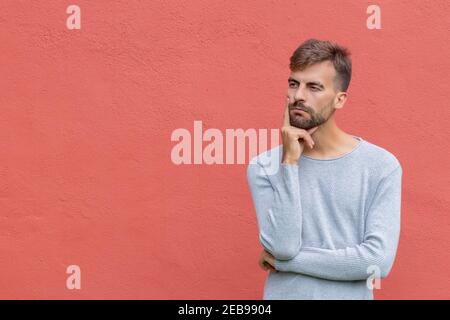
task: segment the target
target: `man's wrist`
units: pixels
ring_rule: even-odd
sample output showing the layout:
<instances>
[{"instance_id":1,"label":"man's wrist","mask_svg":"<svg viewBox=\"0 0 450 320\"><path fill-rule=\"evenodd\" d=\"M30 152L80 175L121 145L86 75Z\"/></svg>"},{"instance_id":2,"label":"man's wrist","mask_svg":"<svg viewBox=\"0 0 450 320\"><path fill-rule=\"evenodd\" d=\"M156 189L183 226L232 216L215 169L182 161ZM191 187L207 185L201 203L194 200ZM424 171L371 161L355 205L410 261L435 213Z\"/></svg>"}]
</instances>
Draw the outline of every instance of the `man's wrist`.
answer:
<instances>
[{"instance_id":1,"label":"man's wrist","mask_svg":"<svg viewBox=\"0 0 450 320\"><path fill-rule=\"evenodd\" d=\"M298 159L294 159L287 157L283 155L281 164L297 165L298 163Z\"/></svg>"}]
</instances>

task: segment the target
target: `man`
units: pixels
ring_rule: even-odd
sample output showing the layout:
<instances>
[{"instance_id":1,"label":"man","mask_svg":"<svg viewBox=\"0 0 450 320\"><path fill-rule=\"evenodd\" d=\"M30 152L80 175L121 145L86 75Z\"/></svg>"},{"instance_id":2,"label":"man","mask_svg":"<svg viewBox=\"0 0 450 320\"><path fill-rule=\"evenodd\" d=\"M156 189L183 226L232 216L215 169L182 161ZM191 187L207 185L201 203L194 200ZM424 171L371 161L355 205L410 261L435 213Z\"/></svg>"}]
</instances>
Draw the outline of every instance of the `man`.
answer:
<instances>
[{"instance_id":1,"label":"man","mask_svg":"<svg viewBox=\"0 0 450 320\"><path fill-rule=\"evenodd\" d=\"M247 177L257 216L260 242L264 248L260 258L260 267L271 270L265 283L263 299L373 299L373 278L382 279L388 275L395 259L400 230L401 188L402 168L395 156L386 150L359 137L346 133L336 126L334 112L344 106L351 77L351 60L347 49L327 41L309 39L297 48L290 59L291 74L288 80L288 89L282 134L282 144L253 158L247 169ZM263 157L279 164L276 173L265 172L262 162Z\"/></svg>"}]
</instances>

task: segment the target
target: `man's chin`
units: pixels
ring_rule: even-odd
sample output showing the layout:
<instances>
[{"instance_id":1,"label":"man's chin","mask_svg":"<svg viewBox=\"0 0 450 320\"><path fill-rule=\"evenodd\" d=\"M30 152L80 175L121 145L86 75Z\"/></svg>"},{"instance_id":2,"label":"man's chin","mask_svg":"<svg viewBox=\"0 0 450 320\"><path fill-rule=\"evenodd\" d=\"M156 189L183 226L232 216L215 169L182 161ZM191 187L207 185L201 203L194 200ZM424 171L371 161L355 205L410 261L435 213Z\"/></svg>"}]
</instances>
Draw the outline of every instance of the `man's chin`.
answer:
<instances>
[{"instance_id":1,"label":"man's chin","mask_svg":"<svg viewBox=\"0 0 450 320\"><path fill-rule=\"evenodd\" d=\"M301 129L307 130L304 128L308 128L308 126L303 124L295 123L291 123L291 126Z\"/></svg>"}]
</instances>

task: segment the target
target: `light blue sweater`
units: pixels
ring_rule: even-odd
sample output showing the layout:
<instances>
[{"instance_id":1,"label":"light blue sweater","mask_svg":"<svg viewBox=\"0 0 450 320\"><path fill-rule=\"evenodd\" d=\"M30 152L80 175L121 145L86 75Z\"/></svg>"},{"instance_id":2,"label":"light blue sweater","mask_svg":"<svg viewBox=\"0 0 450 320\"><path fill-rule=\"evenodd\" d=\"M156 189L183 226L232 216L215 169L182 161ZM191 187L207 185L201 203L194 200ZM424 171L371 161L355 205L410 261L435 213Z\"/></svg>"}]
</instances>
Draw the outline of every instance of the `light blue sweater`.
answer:
<instances>
[{"instance_id":1,"label":"light blue sweater","mask_svg":"<svg viewBox=\"0 0 450 320\"><path fill-rule=\"evenodd\" d=\"M263 247L275 257L275 268L280 272L270 272L265 282L263 299L373 299L373 290L368 284L368 277L385 278L391 270L396 254L400 231L401 191L402 168L396 157L386 150L359 137L354 137L360 142L352 151L333 159L321 160L302 155L297 164L281 164L282 144L253 158L247 168L247 178L256 213L259 232L259 240Z\"/></svg>"}]
</instances>

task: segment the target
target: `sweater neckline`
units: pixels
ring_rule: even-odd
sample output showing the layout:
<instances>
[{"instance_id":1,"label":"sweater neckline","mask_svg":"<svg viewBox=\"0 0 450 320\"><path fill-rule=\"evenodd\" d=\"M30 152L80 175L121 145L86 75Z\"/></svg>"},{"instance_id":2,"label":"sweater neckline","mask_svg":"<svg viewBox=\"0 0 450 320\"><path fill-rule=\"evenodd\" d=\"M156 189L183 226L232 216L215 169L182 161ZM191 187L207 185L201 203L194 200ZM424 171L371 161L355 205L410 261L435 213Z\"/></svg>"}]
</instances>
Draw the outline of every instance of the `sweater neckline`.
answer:
<instances>
[{"instance_id":1,"label":"sweater neckline","mask_svg":"<svg viewBox=\"0 0 450 320\"><path fill-rule=\"evenodd\" d=\"M302 154L301 157L306 159L308 160L322 162L333 161L341 159L346 157L353 153L358 149L359 149L362 144L364 141L365 140L361 137L357 136L354 136L352 137L356 139L360 141L359 142L352 150L337 157L328 159L321 159L313 158L309 156Z\"/></svg>"}]
</instances>

